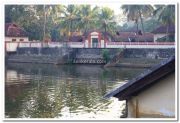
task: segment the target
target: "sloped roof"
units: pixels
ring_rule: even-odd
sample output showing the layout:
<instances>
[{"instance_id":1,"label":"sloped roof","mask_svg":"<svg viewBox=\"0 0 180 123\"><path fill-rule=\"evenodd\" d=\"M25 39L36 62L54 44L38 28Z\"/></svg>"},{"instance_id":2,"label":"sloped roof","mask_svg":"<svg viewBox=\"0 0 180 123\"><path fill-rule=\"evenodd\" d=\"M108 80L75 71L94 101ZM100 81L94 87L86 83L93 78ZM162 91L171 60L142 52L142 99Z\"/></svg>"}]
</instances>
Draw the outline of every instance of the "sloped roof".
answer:
<instances>
[{"instance_id":1,"label":"sloped roof","mask_svg":"<svg viewBox=\"0 0 180 123\"><path fill-rule=\"evenodd\" d=\"M162 33L166 33L167 29L167 25L164 25L160 26L154 30L153 29L152 33L157 34ZM170 24L168 28L168 32L171 33L175 33L175 25L171 24Z\"/></svg>"},{"instance_id":2,"label":"sloped roof","mask_svg":"<svg viewBox=\"0 0 180 123\"><path fill-rule=\"evenodd\" d=\"M27 37L27 33L24 29L17 25L13 23L6 23L5 26L5 36L10 37Z\"/></svg>"},{"instance_id":3,"label":"sloped roof","mask_svg":"<svg viewBox=\"0 0 180 123\"><path fill-rule=\"evenodd\" d=\"M72 42L82 42L83 40L83 36L79 36L81 35L77 36L72 36L68 39Z\"/></svg>"},{"instance_id":4,"label":"sloped roof","mask_svg":"<svg viewBox=\"0 0 180 123\"><path fill-rule=\"evenodd\" d=\"M94 30L88 30L86 33L85 31L83 35L86 39L87 38L89 34L93 32L97 32L100 33L101 31L93 29Z\"/></svg>"},{"instance_id":5,"label":"sloped roof","mask_svg":"<svg viewBox=\"0 0 180 123\"><path fill-rule=\"evenodd\" d=\"M162 61L161 63L155 66L150 69L149 69L135 78L131 80L130 80L125 84L114 90L108 93L104 96L106 98L113 97L111 96L119 98L119 100L124 100L128 99L132 96L136 95L149 87L153 84L158 82L160 81L156 81L175 71L175 58L174 56L166 60Z\"/></svg>"},{"instance_id":6,"label":"sloped roof","mask_svg":"<svg viewBox=\"0 0 180 123\"><path fill-rule=\"evenodd\" d=\"M108 41L108 37L109 39L110 37L113 42L115 40L114 36L110 33L109 32L105 32L98 30L94 30L96 29L92 30L89 30L85 33L83 34L84 38L87 38L90 33L95 32L101 33L104 38L107 38Z\"/></svg>"},{"instance_id":7,"label":"sloped roof","mask_svg":"<svg viewBox=\"0 0 180 123\"><path fill-rule=\"evenodd\" d=\"M116 36L116 40L120 41L118 40L126 42L129 41L129 38L133 38L137 41L144 42L142 41L147 41L151 42L155 39L153 39L154 37L153 33L151 33L147 32L141 35L138 35L134 32L117 32L120 33Z\"/></svg>"}]
</instances>

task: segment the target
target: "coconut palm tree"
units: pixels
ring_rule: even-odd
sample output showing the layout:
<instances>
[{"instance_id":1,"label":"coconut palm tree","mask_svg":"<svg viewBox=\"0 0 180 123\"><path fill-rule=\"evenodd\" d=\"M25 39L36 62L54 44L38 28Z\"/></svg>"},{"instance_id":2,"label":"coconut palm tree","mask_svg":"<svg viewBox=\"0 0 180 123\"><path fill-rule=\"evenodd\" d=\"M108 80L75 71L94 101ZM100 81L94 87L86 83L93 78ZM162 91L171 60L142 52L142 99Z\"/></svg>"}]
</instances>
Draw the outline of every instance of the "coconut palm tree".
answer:
<instances>
[{"instance_id":1,"label":"coconut palm tree","mask_svg":"<svg viewBox=\"0 0 180 123\"><path fill-rule=\"evenodd\" d=\"M104 31L105 35L108 29L109 32L110 30L111 32L114 28L115 27L111 26L116 24L114 15L114 11L107 7L103 7L100 12L98 16L98 21L101 23L99 24Z\"/></svg>"},{"instance_id":2,"label":"coconut palm tree","mask_svg":"<svg viewBox=\"0 0 180 123\"><path fill-rule=\"evenodd\" d=\"M60 28L61 20L59 18L64 11L64 6L62 5L50 5L48 6L47 19L47 26L49 27L48 30L49 35L50 33L51 39L51 40L56 41L58 41L60 38L60 34L59 36L60 32Z\"/></svg>"},{"instance_id":3,"label":"coconut palm tree","mask_svg":"<svg viewBox=\"0 0 180 123\"><path fill-rule=\"evenodd\" d=\"M175 6L173 5L156 5L155 8L156 6L156 10L154 12L155 17L157 17L159 21L163 23L165 26L166 24L167 29L166 30L166 35L168 35L169 29L170 24L174 24L175 22ZM168 36L166 36L166 41L168 40Z\"/></svg>"},{"instance_id":4,"label":"coconut palm tree","mask_svg":"<svg viewBox=\"0 0 180 123\"><path fill-rule=\"evenodd\" d=\"M139 29L138 25L139 15L137 11L137 6L133 5L124 5L121 7L123 10L123 12L126 16L127 14L127 19L128 21L132 20L130 21L135 21L135 22L137 26L137 33Z\"/></svg>"},{"instance_id":5,"label":"coconut palm tree","mask_svg":"<svg viewBox=\"0 0 180 123\"><path fill-rule=\"evenodd\" d=\"M43 33L43 40L45 40L46 30L46 6L44 4L43 8L44 12L44 20Z\"/></svg>"},{"instance_id":6,"label":"coconut palm tree","mask_svg":"<svg viewBox=\"0 0 180 123\"><path fill-rule=\"evenodd\" d=\"M143 19L143 18L147 18L152 16L153 14L154 8L150 5L141 5L140 7L139 5L138 11L141 22L143 33L145 33L144 26L143 22L144 24Z\"/></svg>"},{"instance_id":7,"label":"coconut palm tree","mask_svg":"<svg viewBox=\"0 0 180 123\"><path fill-rule=\"evenodd\" d=\"M78 14L79 9L78 6L74 5L67 5L69 6L65 6L65 11L63 12L63 16L61 16L62 22L61 24L64 29L65 27L65 30L68 30L68 36L71 36L72 31L74 31L73 28L75 29L77 27L77 23L80 19L79 15Z\"/></svg>"},{"instance_id":8,"label":"coconut palm tree","mask_svg":"<svg viewBox=\"0 0 180 123\"><path fill-rule=\"evenodd\" d=\"M80 19L79 24L79 28L81 29L86 33L88 29L93 28L93 25L95 25L95 23L97 20L97 14L99 10L99 7L95 6L97 7L91 8L91 5L82 5L81 4L80 9L79 13L81 21Z\"/></svg>"},{"instance_id":9,"label":"coconut palm tree","mask_svg":"<svg viewBox=\"0 0 180 123\"><path fill-rule=\"evenodd\" d=\"M123 10L125 15L126 13L128 20L130 20L135 21L135 22L137 25L137 30L138 28L138 20L140 19L142 27L143 34L145 31L144 32L143 18L148 18L146 17L152 16L153 10L154 10L152 6L150 5L124 5L121 7Z\"/></svg>"},{"instance_id":10,"label":"coconut palm tree","mask_svg":"<svg viewBox=\"0 0 180 123\"><path fill-rule=\"evenodd\" d=\"M52 21L52 8L54 8L54 6L52 5L43 5L44 20L43 27L43 38L44 42L46 39L50 39L51 38L49 30L51 29L47 28L50 26L48 26L49 22L50 24L54 23Z\"/></svg>"}]
</instances>

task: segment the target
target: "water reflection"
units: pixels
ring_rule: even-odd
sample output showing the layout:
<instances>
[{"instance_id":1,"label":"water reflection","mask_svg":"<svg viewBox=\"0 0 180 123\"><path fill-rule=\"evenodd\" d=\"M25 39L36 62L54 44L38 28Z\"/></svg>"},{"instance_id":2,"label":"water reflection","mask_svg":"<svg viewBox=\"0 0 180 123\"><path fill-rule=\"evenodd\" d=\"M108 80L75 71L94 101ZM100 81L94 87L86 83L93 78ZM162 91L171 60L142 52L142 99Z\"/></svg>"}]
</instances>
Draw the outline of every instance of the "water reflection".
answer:
<instances>
[{"instance_id":1,"label":"water reflection","mask_svg":"<svg viewBox=\"0 0 180 123\"><path fill-rule=\"evenodd\" d=\"M11 118L21 117L32 118L44 118L75 119L81 118L82 119L119 119L122 114L122 110L124 109L124 102L113 98L109 100L103 99L102 96L111 89L121 84L124 84L124 81L130 79L138 74L143 71L142 69L112 68L105 69L101 66L95 65L96 66L90 65L72 65L68 66L66 65L62 66L48 65L26 64L11 64L6 65L5 100L5 116Z\"/></svg>"}]
</instances>

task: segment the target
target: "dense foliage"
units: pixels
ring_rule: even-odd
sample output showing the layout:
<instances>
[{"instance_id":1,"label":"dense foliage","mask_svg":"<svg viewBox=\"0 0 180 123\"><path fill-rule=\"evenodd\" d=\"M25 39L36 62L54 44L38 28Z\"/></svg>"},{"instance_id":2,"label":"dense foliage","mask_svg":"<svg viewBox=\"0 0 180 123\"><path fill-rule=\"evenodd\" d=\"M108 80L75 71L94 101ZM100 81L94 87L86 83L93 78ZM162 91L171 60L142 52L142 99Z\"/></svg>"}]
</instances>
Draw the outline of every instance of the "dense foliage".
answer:
<instances>
[{"instance_id":1,"label":"dense foliage","mask_svg":"<svg viewBox=\"0 0 180 123\"><path fill-rule=\"evenodd\" d=\"M115 34L116 31L134 31L134 27L137 31L142 29L142 32L150 32L159 25L163 24L167 25L175 22L175 5L154 5L156 6L148 5L126 5L120 6L124 13L127 18L127 22L122 26L118 25L119 22L115 21L116 19L114 12L111 8L106 7L102 7L87 5L66 5L68 6L62 5L5 5L5 22L7 23L11 22L12 23L16 23L24 28L28 33L30 40L41 40L50 39L54 41L61 41L66 39L73 34L71 33L77 31L80 34L85 33L89 30L96 29L100 30L104 32L109 32ZM129 26L128 23L130 21L135 23L131 26ZM168 28L167 31L168 33Z\"/></svg>"},{"instance_id":2,"label":"dense foliage","mask_svg":"<svg viewBox=\"0 0 180 123\"><path fill-rule=\"evenodd\" d=\"M45 38L50 38L50 39L55 41L59 41L69 36L75 31L82 33L92 29L98 29L104 31L108 31L112 32L112 31L115 27L115 26L111 24L115 24L114 17L114 11L109 8L105 7L106 8L102 8L95 6L96 7L92 7L89 5L66 5L68 6L60 5L6 5L5 8L5 22L7 23L11 22L12 23L16 23L24 28L28 33L31 40L42 40Z\"/></svg>"}]
</instances>

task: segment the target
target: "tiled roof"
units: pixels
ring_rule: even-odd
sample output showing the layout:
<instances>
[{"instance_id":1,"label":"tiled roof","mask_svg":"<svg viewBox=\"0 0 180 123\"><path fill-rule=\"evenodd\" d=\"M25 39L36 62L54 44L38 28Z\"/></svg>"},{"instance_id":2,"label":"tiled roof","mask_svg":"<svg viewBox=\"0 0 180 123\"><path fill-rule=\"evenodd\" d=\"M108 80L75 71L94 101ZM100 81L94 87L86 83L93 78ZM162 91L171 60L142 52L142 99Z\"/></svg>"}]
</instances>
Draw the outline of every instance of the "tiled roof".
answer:
<instances>
[{"instance_id":1,"label":"tiled roof","mask_svg":"<svg viewBox=\"0 0 180 123\"><path fill-rule=\"evenodd\" d=\"M166 33L167 29L167 26L165 25L163 25L159 27L152 31L152 33L156 34L161 33ZM171 33L175 33L175 25L171 24L170 26L169 24L168 32Z\"/></svg>"},{"instance_id":2,"label":"tiled roof","mask_svg":"<svg viewBox=\"0 0 180 123\"><path fill-rule=\"evenodd\" d=\"M161 63L155 66L150 69L149 69L133 79L128 81L127 83L106 94L104 97L106 98L113 97L111 96L116 97L120 100L124 100L128 99L132 96L136 95L156 83L160 81L157 81L164 77L174 72L175 72L175 58L174 56L166 60L162 61Z\"/></svg>"},{"instance_id":3,"label":"tiled roof","mask_svg":"<svg viewBox=\"0 0 180 123\"><path fill-rule=\"evenodd\" d=\"M24 29L23 29L17 25L13 23L6 23L5 26L5 36L12 37L27 37L27 33L28 32L24 31Z\"/></svg>"},{"instance_id":4,"label":"tiled roof","mask_svg":"<svg viewBox=\"0 0 180 123\"><path fill-rule=\"evenodd\" d=\"M119 41L128 42L130 37L131 39L134 38L136 42L137 41L143 42L144 41L153 42L154 39L152 38L154 37L152 33L148 33L148 32L141 35L138 35L134 32L118 32L118 35L116 35L116 40Z\"/></svg>"},{"instance_id":5,"label":"tiled roof","mask_svg":"<svg viewBox=\"0 0 180 123\"><path fill-rule=\"evenodd\" d=\"M83 40L83 36L79 36L81 35L77 36L71 36L69 39L69 41L74 42L82 42Z\"/></svg>"}]
</instances>

